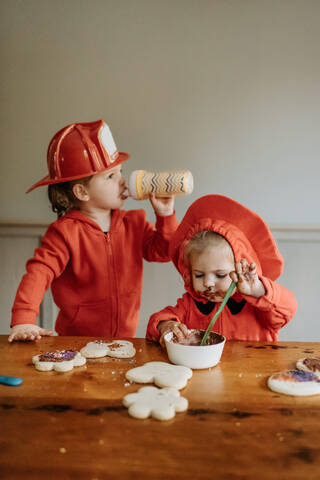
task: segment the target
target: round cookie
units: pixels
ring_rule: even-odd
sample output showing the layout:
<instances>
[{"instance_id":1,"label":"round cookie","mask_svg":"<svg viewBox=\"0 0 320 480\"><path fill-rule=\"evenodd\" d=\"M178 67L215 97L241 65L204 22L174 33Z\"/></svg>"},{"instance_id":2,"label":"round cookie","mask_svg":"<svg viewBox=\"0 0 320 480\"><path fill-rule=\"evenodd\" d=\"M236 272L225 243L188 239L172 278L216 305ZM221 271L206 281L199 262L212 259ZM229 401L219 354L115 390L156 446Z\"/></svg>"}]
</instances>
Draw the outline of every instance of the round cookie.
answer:
<instances>
[{"instance_id":1,"label":"round cookie","mask_svg":"<svg viewBox=\"0 0 320 480\"><path fill-rule=\"evenodd\" d=\"M296 364L297 368L300 370L313 373L320 377L320 358L312 358L306 357L298 360Z\"/></svg>"},{"instance_id":2,"label":"round cookie","mask_svg":"<svg viewBox=\"0 0 320 480\"><path fill-rule=\"evenodd\" d=\"M288 370L284 371L278 372L272 375L268 379L268 387L273 391L284 394L288 395L299 396L306 396L311 395L320 394L320 378L312 372L308 372L299 370Z\"/></svg>"}]
</instances>

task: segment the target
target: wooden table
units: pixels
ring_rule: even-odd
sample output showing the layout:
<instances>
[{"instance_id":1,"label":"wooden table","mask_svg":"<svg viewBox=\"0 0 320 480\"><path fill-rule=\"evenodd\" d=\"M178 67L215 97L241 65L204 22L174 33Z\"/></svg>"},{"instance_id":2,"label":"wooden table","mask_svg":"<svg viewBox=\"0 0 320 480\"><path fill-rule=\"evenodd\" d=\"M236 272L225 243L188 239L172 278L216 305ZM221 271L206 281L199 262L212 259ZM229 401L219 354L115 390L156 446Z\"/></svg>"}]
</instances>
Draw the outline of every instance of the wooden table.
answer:
<instances>
[{"instance_id":1,"label":"wooden table","mask_svg":"<svg viewBox=\"0 0 320 480\"><path fill-rule=\"evenodd\" d=\"M1 412L0 427L0 477L4 479L72 479L76 480L133 479L215 479L236 480L287 479L320 480L320 396L294 397L276 394L267 388L266 381L269 375L281 369L293 368L297 359L306 356L320 356L320 343L280 342L276 344L237 342L227 342L219 365L211 369L194 371L194 375L182 393L189 401L189 410L166 422L161 422L154 419L139 420L129 417L127 411L122 405L122 396L138 389L139 385L127 385L124 374L128 369L152 360L168 361L166 354L160 347L143 339L132 339L138 352L133 360L107 358L88 360L87 365L63 374L36 371L31 362L32 356L45 351L70 348L79 349L92 339L81 337L49 337L37 342L7 344L7 336L0 336L0 374L23 377L23 383L17 387L0 386Z\"/></svg>"}]
</instances>

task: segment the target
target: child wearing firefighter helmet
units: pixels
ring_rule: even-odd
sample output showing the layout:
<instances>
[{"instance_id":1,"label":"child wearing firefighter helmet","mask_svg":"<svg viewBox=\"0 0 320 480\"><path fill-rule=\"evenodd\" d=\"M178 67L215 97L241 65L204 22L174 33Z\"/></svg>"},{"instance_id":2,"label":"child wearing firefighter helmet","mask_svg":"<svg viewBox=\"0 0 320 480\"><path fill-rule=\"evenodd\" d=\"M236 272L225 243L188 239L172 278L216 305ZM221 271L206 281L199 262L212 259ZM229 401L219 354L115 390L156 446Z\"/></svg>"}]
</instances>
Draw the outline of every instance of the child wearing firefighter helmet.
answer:
<instances>
[{"instance_id":1,"label":"child wearing firefighter helmet","mask_svg":"<svg viewBox=\"0 0 320 480\"><path fill-rule=\"evenodd\" d=\"M154 314L150 318L147 330L147 338L164 344L164 336L171 331L180 341L189 334L188 330L197 329L206 330L211 320L219 308L232 280L237 284L231 296L212 329L230 340L265 341L277 341L278 331L295 315L297 307L295 296L289 290L275 282L282 272L283 261L269 228L262 218L254 212L230 198L219 195L207 195L196 200L189 208L170 242L169 253L184 282L186 292L177 302L176 306L169 306Z\"/></svg>"},{"instance_id":2,"label":"child wearing firefighter helmet","mask_svg":"<svg viewBox=\"0 0 320 480\"><path fill-rule=\"evenodd\" d=\"M109 127L102 119L94 122L70 124L56 133L49 144L47 156L49 174L31 187L28 192L40 186L48 185L48 193L53 211L57 213L58 219L50 225L34 255L27 263L26 270L17 291L12 311L10 342L14 340L34 340L53 333L36 325L36 320L43 297L47 289L51 287L54 301L59 308L55 329L58 334L113 337L133 337L137 328L142 286L143 261L169 262L168 249L169 239L178 226L174 211L174 197L160 198L149 196L156 215L156 225L149 224L144 210L125 211L120 209L128 195L121 171L122 165L129 157L128 153L118 152Z\"/></svg>"}]
</instances>

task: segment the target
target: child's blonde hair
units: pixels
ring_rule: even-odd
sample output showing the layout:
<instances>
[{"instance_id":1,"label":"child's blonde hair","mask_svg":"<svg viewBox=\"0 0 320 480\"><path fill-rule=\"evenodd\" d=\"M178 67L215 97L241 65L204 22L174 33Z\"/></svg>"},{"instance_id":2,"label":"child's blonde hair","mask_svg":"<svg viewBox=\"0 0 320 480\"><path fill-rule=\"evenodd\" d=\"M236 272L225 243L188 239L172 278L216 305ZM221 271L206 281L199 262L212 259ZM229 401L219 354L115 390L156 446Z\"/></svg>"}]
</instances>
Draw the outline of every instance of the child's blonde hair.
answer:
<instances>
[{"instance_id":1,"label":"child's blonde hair","mask_svg":"<svg viewBox=\"0 0 320 480\"><path fill-rule=\"evenodd\" d=\"M73 192L73 186L77 184L88 185L93 175L86 177L71 181L52 184L48 186L48 195L51 205L52 211L57 213L58 218L62 216L71 210L78 207L78 200L75 196Z\"/></svg>"},{"instance_id":2,"label":"child's blonde hair","mask_svg":"<svg viewBox=\"0 0 320 480\"><path fill-rule=\"evenodd\" d=\"M213 231L209 230L203 230L194 235L188 243L185 249L184 255L186 264L190 267L190 257L192 253L201 254L207 247L223 247L225 253L231 255L234 260L234 256L232 248L228 241L221 235Z\"/></svg>"}]
</instances>

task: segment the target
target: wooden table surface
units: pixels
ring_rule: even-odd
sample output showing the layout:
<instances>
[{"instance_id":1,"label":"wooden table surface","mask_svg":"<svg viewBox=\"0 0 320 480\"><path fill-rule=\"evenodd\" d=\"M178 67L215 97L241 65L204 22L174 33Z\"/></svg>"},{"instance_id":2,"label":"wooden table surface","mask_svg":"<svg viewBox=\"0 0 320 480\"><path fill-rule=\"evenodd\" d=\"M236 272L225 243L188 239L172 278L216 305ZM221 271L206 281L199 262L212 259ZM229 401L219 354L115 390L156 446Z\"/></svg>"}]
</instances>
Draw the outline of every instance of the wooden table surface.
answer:
<instances>
[{"instance_id":1,"label":"wooden table surface","mask_svg":"<svg viewBox=\"0 0 320 480\"><path fill-rule=\"evenodd\" d=\"M212 369L196 370L188 384L181 392L189 401L188 412L176 414L174 419L163 422L153 419L139 420L129 417L127 411L122 405L122 397L128 393L137 391L140 386L136 384L128 385L124 375L127 370L151 360L168 361L166 353L158 346L143 339L133 339L137 352L134 359L112 359L108 357L87 361L86 365L64 374L36 371L31 362L32 356L41 352L72 348L78 350L92 339L83 337L50 337L34 342L8 344L6 335L0 337L0 374L23 377L23 383L17 387L0 386L1 412L0 427L0 479L74 479L78 480L129 479L215 479L236 480L287 479L320 480L320 395L305 397L294 397L277 394L267 388L266 382L269 375L281 369L294 368L296 360L305 356L320 356L320 343L279 342L275 344L231 341L226 343L220 364Z\"/></svg>"}]
</instances>

